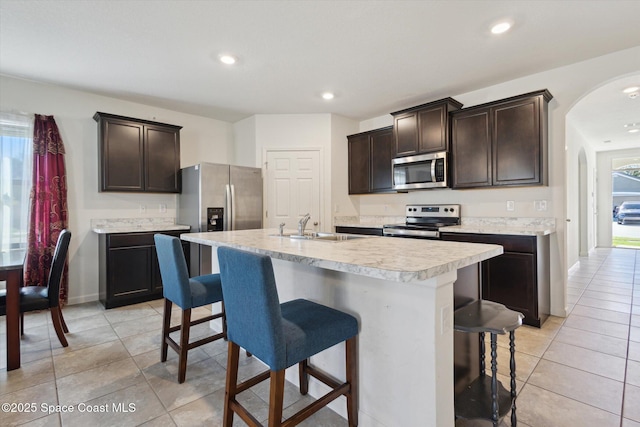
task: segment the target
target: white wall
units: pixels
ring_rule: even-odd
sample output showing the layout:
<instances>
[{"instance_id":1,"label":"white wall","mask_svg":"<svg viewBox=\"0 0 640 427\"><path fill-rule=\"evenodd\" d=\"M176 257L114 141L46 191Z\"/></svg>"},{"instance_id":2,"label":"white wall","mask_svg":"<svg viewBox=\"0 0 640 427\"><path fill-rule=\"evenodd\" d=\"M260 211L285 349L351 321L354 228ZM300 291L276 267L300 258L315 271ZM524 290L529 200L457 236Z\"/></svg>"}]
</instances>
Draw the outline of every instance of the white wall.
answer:
<instances>
[{"instance_id":1,"label":"white wall","mask_svg":"<svg viewBox=\"0 0 640 427\"><path fill-rule=\"evenodd\" d=\"M468 107L541 89L547 89L555 96L549 105L549 186L535 187L465 190L436 190L415 192L402 195L351 196L359 198L359 214L364 215L403 215L402 206L408 203L462 203L462 216L555 217L558 231L551 237L551 313L562 316L566 314L565 299L565 285L567 268L566 221L565 171L566 167L565 140L565 117L576 102L604 82L640 69L640 46L596 58L528 76L471 92L450 95ZM379 118L373 118L361 123L361 131L390 124L390 115ZM533 206L535 200L547 200L548 211L538 213ZM515 200L515 210L511 212L506 211L506 200ZM433 101L426 96L424 102ZM576 244L570 247L575 252Z\"/></svg>"},{"instance_id":2,"label":"white wall","mask_svg":"<svg viewBox=\"0 0 640 427\"><path fill-rule=\"evenodd\" d=\"M326 230L331 221L330 217L331 195L331 152L332 148L331 129L331 114L281 114L277 115L255 115L255 153L258 167L264 167L266 151L270 149L285 149L292 150L304 148L312 148L319 149L321 153L320 159L321 203L320 209L321 213L321 229Z\"/></svg>"},{"instance_id":3,"label":"white wall","mask_svg":"<svg viewBox=\"0 0 640 427\"><path fill-rule=\"evenodd\" d=\"M98 181L97 124L92 117L98 111L183 126L181 133L181 165L186 166L204 161L217 162L229 162L233 128L230 123L124 101L70 89L0 76L0 110L5 111L20 111L38 114L54 115L65 145L68 192L69 227L73 234L70 245L69 304L98 300L98 237L90 229L90 219L99 218L175 217L177 196L173 195L150 194L98 193ZM167 204L167 213L160 213L158 207L160 203ZM146 208L146 213L141 215L139 207L142 203Z\"/></svg>"},{"instance_id":4,"label":"white wall","mask_svg":"<svg viewBox=\"0 0 640 427\"><path fill-rule=\"evenodd\" d=\"M331 170L332 179L330 208L332 213L331 220L333 220L333 216L349 216L358 214L356 203L354 198L349 197L348 192L348 144L346 136L359 132L357 122L337 115L332 115L331 120L331 142L332 146L331 157ZM333 232L333 222L330 229Z\"/></svg>"},{"instance_id":5,"label":"white wall","mask_svg":"<svg viewBox=\"0 0 640 427\"><path fill-rule=\"evenodd\" d=\"M580 254L579 246L580 240L579 234L582 227L586 227L587 239L587 249L591 251L595 246L594 222L595 223L594 177L596 166L596 156L588 141L576 126L569 113L566 122L566 184L567 188L566 197L566 217L572 221L565 223L567 237L566 241L567 269L574 265L578 261ZM582 150L586 157L586 189L585 194L580 195L580 174L579 155ZM587 198L587 211L585 216L583 212L582 218L586 218L586 224L582 224L580 212L580 204L581 196Z\"/></svg>"},{"instance_id":6,"label":"white wall","mask_svg":"<svg viewBox=\"0 0 640 427\"><path fill-rule=\"evenodd\" d=\"M237 165L252 167L261 167L261 159L255 149L256 139L256 117L253 116L246 119L233 123L234 144L233 151L233 157L230 162Z\"/></svg>"}]
</instances>

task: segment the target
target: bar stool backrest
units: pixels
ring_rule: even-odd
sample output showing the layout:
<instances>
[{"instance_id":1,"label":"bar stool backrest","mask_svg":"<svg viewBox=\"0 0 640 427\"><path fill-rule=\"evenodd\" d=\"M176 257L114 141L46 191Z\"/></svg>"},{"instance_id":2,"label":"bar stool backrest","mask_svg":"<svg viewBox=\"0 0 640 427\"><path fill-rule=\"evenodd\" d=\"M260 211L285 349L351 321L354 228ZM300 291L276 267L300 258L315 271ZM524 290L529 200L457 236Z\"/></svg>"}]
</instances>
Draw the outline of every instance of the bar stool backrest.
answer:
<instances>
[{"instance_id":1,"label":"bar stool backrest","mask_svg":"<svg viewBox=\"0 0 640 427\"><path fill-rule=\"evenodd\" d=\"M227 329L228 339L253 354L269 366L273 370L279 370L286 367L286 344L283 331L283 324L281 311L271 259L267 256L247 252L227 247L219 247L218 256L227 323Z\"/></svg>"},{"instance_id":2,"label":"bar stool backrest","mask_svg":"<svg viewBox=\"0 0 640 427\"><path fill-rule=\"evenodd\" d=\"M177 237L157 234L154 236L163 286L163 296L184 309L192 308L192 301L189 280L189 275L184 255L180 241Z\"/></svg>"}]
</instances>

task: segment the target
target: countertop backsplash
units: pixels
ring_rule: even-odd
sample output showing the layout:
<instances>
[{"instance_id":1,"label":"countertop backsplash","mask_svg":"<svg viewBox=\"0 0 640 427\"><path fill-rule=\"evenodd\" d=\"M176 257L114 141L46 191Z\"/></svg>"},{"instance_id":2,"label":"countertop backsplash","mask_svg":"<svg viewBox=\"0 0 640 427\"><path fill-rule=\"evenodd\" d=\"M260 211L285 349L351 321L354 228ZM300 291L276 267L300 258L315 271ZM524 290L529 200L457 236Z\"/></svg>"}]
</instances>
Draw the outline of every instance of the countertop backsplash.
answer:
<instances>
[{"instance_id":1,"label":"countertop backsplash","mask_svg":"<svg viewBox=\"0 0 640 427\"><path fill-rule=\"evenodd\" d=\"M385 216L372 215L368 216L334 216L334 226L347 226L370 227L381 227L386 224L397 224L405 222L405 216Z\"/></svg>"}]
</instances>

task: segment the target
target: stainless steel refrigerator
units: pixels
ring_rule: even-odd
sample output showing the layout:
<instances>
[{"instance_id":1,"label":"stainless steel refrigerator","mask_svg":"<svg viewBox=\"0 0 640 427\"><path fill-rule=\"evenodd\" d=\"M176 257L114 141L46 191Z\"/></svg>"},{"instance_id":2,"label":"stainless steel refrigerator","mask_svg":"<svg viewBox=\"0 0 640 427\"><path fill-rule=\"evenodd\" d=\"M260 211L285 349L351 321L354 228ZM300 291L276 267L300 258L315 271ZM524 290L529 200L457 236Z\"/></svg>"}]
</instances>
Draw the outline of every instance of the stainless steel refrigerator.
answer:
<instances>
[{"instance_id":1,"label":"stainless steel refrigerator","mask_svg":"<svg viewBox=\"0 0 640 427\"><path fill-rule=\"evenodd\" d=\"M181 169L182 191L178 196L178 224L191 225L191 232L224 231L262 228L263 192L262 169L248 167L209 163L202 163ZM190 274L193 276L211 273L211 247L191 243L190 251Z\"/></svg>"}]
</instances>

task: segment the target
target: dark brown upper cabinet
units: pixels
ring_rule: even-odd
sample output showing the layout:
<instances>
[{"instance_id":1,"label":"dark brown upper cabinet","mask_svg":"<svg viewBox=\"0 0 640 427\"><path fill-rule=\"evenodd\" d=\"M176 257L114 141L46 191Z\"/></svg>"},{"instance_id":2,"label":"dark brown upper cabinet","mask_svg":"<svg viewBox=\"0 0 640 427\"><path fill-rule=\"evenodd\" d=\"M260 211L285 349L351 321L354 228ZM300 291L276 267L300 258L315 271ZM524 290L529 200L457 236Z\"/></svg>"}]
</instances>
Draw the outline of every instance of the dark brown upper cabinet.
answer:
<instances>
[{"instance_id":1,"label":"dark brown upper cabinet","mask_svg":"<svg viewBox=\"0 0 640 427\"><path fill-rule=\"evenodd\" d=\"M467 188L497 186L547 185L548 173L548 103L553 97L546 89L538 91L457 111L451 114L451 167L453 188Z\"/></svg>"},{"instance_id":2,"label":"dark brown upper cabinet","mask_svg":"<svg viewBox=\"0 0 640 427\"><path fill-rule=\"evenodd\" d=\"M100 191L176 193L180 193L180 126L171 125L97 112L93 117L98 123L98 128L100 179Z\"/></svg>"},{"instance_id":3,"label":"dark brown upper cabinet","mask_svg":"<svg viewBox=\"0 0 640 427\"><path fill-rule=\"evenodd\" d=\"M393 142L393 128L392 126L348 136L348 154L349 194L361 194L387 192L393 191L391 162L394 155Z\"/></svg>"},{"instance_id":4,"label":"dark brown upper cabinet","mask_svg":"<svg viewBox=\"0 0 640 427\"><path fill-rule=\"evenodd\" d=\"M449 138L449 113L461 108L462 104L450 97L440 100L392 113L394 120L394 153L396 157L400 157L432 152L447 151Z\"/></svg>"}]
</instances>

